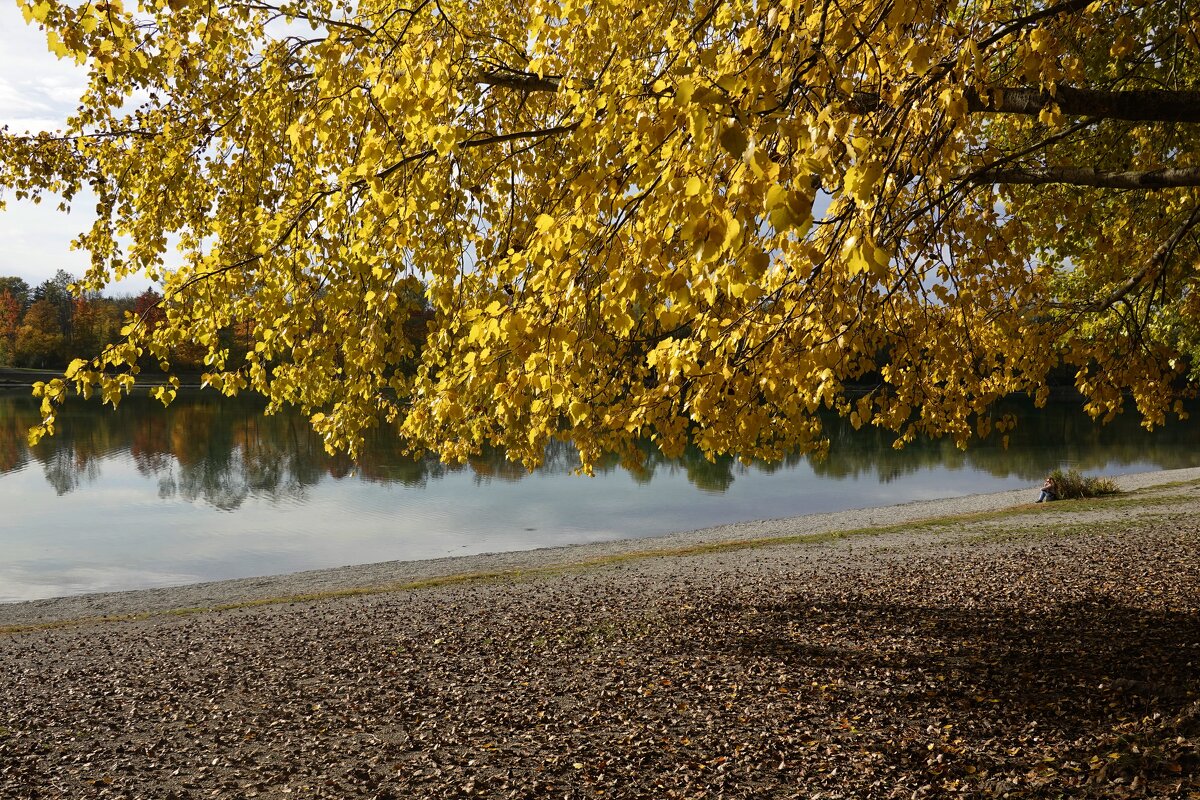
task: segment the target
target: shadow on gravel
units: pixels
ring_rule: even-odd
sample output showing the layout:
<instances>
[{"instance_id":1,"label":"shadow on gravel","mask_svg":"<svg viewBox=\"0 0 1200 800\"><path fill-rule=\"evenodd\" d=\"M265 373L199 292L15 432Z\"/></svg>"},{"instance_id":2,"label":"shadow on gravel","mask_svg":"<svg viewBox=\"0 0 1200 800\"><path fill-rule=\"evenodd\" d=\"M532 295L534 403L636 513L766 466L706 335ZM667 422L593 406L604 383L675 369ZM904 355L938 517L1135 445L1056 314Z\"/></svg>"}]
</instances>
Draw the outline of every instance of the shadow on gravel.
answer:
<instances>
[{"instance_id":1,"label":"shadow on gravel","mask_svg":"<svg viewBox=\"0 0 1200 800\"><path fill-rule=\"evenodd\" d=\"M798 599L760 609L763 626L731 640L737 661L770 662L799 681L843 687L832 700L844 704L844 713L870 713L894 733L920 725L952 726L964 752L974 748L976 763L990 761L997 772L1029 768L1029 775L1073 771L1080 777L1076 785L1106 785L1124 795L1191 797L1200 784L1200 614L1147 611L1115 604L1108 597L1099 596L1082 602L1037 608L972 610L911 605L879 605Z\"/></svg>"}]
</instances>

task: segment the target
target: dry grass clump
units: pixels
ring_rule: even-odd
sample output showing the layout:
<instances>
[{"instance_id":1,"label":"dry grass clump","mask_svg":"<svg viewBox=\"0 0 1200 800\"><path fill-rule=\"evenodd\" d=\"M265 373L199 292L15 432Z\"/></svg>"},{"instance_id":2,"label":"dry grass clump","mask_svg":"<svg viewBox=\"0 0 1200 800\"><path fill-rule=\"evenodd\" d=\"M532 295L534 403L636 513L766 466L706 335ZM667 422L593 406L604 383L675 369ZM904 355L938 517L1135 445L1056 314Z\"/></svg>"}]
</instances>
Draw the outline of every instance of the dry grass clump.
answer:
<instances>
[{"instance_id":1,"label":"dry grass clump","mask_svg":"<svg viewBox=\"0 0 1200 800\"><path fill-rule=\"evenodd\" d=\"M1078 470L1072 469L1065 472L1059 469L1051 473L1050 477L1054 480L1056 486L1059 499L1075 499L1095 497L1116 494L1120 491L1113 479L1084 476Z\"/></svg>"}]
</instances>

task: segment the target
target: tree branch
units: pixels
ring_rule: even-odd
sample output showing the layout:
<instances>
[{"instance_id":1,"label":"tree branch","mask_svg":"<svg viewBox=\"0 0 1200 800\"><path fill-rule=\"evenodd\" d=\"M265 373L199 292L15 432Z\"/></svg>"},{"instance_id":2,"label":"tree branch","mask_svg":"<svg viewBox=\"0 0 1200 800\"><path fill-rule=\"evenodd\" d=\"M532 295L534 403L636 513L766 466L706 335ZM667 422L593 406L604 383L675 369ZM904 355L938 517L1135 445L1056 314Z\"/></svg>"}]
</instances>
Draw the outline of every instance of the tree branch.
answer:
<instances>
[{"instance_id":1,"label":"tree branch","mask_svg":"<svg viewBox=\"0 0 1200 800\"><path fill-rule=\"evenodd\" d=\"M1105 298L1092 302L1081 310L1086 311L1105 311L1127 296L1150 276L1157 279L1165 270L1175 249L1187 233L1200 222L1200 206L1197 206L1169 239L1158 248L1144 267L1119 286Z\"/></svg>"},{"instance_id":2,"label":"tree branch","mask_svg":"<svg viewBox=\"0 0 1200 800\"><path fill-rule=\"evenodd\" d=\"M581 124L577 121L547 128L499 134L480 138L470 138L459 142L458 146L464 149L482 147L494 144L523 139L538 139L573 131Z\"/></svg>"},{"instance_id":3,"label":"tree branch","mask_svg":"<svg viewBox=\"0 0 1200 800\"><path fill-rule=\"evenodd\" d=\"M1066 0L1066 1L1014 20L979 43L980 49L985 49L1000 40L1046 18L1066 13L1076 12L1084 9L1090 4L1092 0Z\"/></svg>"},{"instance_id":4,"label":"tree branch","mask_svg":"<svg viewBox=\"0 0 1200 800\"><path fill-rule=\"evenodd\" d=\"M478 138L470 138L456 143L457 147L464 149L483 147L495 144L524 139L540 139L562 133L570 132L578 128L581 123L575 122L547 128L513 132ZM375 174L376 178L385 179L407 164L433 156L437 152L435 148L426 149L406 156ZM363 179L351 184L360 188L367 184Z\"/></svg>"},{"instance_id":5,"label":"tree branch","mask_svg":"<svg viewBox=\"0 0 1200 800\"><path fill-rule=\"evenodd\" d=\"M1104 171L1086 167L1052 166L1048 167L1012 167L997 169L990 169L964 177L968 183L985 185L992 184L1016 184L1031 185L1064 184L1118 189L1151 190L1200 186L1200 167L1161 168L1141 171Z\"/></svg>"},{"instance_id":6,"label":"tree branch","mask_svg":"<svg viewBox=\"0 0 1200 800\"><path fill-rule=\"evenodd\" d=\"M536 74L518 71L511 71L491 70L493 71L478 74L470 79L473 84L517 89L522 91L539 92L556 92L560 89L561 78L557 76L540 76Z\"/></svg>"},{"instance_id":7,"label":"tree branch","mask_svg":"<svg viewBox=\"0 0 1200 800\"><path fill-rule=\"evenodd\" d=\"M1059 84L1052 93L1040 89L1023 87L997 87L980 91L969 90L966 95L968 110L974 113L1001 113L1035 115L1053 104L1065 115L1150 122L1200 122L1200 91L1140 90L1119 91L1075 88Z\"/></svg>"},{"instance_id":8,"label":"tree branch","mask_svg":"<svg viewBox=\"0 0 1200 800\"><path fill-rule=\"evenodd\" d=\"M969 113L982 113L1036 115L1050 106L1056 106L1064 115L1144 122L1170 122L1189 123L1200 122L1200 91L1186 90L1123 90L1083 89L1058 84L1053 94L1034 87L994 87L981 90L969 89L965 92ZM885 109L878 94L871 92L854 92L848 106L857 113L866 114Z\"/></svg>"},{"instance_id":9,"label":"tree branch","mask_svg":"<svg viewBox=\"0 0 1200 800\"><path fill-rule=\"evenodd\" d=\"M1055 143L1074 135L1088 127L1095 125L1100 120L1084 119L1047 137L1040 141L1014 153L1007 154L993 162L970 169L966 168L960 169L956 175L956 179L967 185L987 184L991 181L981 179L982 176L998 172L1006 168L1020 172L1019 168L1010 166L1040 150L1045 150Z\"/></svg>"}]
</instances>

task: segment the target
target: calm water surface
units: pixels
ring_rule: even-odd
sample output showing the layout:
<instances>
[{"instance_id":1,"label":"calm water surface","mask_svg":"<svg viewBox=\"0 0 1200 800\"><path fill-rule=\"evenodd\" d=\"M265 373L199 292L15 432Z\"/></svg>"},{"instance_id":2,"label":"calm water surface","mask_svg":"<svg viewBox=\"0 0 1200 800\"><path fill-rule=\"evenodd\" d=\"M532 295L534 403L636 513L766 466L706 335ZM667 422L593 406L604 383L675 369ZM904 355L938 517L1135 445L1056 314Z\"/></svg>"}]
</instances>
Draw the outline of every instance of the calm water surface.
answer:
<instances>
[{"instance_id":1,"label":"calm water surface","mask_svg":"<svg viewBox=\"0 0 1200 800\"><path fill-rule=\"evenodd\" d=\"M173 585L396 559L423 559L664 534L730 522L791 516L1030 486L1031 500L1046 472L1058 466L1072 466L1092 475L1200 466L1200 425L1188 422L1149 436L1129 416L1103 429L1067 407L1049 408L1024 419L1006 450L989 443L962 454L948 442L923 442L896 452L887 436L830 420L833 454L823 463L797 456L782 464L743 466L729 458L712 464L692 452L677 461L652 457L637 475L611 464L591 478L569 474L576 462L569 447L553 449L544 468L531 475L493 455L458 468L400 457L395 441L373 441L359 464L327 457L302 418L287 414L264 418L255 399L221 400L207 394L182 395L168 410L143 395L128 398L115 413L92 404L71 405L62 416L59 434L30 449L24 435L37 416L36 403L24 392L0 393L0 603L86 592Z\"/></svg>"}]
</instances>

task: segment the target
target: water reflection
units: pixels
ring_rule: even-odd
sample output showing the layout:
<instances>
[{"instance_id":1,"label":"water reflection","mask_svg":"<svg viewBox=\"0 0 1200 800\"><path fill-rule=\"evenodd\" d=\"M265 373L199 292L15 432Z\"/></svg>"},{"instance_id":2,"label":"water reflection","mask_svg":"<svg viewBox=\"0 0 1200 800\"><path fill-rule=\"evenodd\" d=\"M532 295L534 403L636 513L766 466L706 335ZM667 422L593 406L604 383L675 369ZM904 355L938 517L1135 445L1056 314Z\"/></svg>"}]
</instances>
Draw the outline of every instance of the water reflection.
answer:
<instances>
[{"instance_id":1,"label":"water reflection","mask_svg":"<svg viewBox=\"0 0 1200 800\"><path fill-rule=\"evenodd\" d=\"M303 501L307 491L327 477L340 480L351 475L370 483L423 487L453 472L469 471L476 483L522 481L527 471L495 452L484 453L461 466L446 466L434 458L405 458L397 438L380 435L369 441L358 463L327 455L306 421L293 412L262 416L262 402L254 398L223 399L206 393L183 394L167 409L143 394L127 398L115 412L92 404L70 403L60 416L60 433L29 449L25 434L38 417L36 401L24 393L0 393L0 476L21 470L32 461L39 465L47 483L61 496L99 479L104 458L120 454L130 459L140 474L157 482L159 498L205 502L225 511L239 508L250 496L275 501ZM1006 449L988 441L964 452L946 440L916 442L902 450L893 449L891 435L879 430L854 430L846 421L832 416L826 422L832 454L824 461L796 454L775 465L757 462L749 468L729 456L709 461L693 449L677 459L665 459L653 446L644 446L644 464L628 473L637 484L649 484L660 470L683 475L694 488L711 493L725 493L739 476L754 471L770 474L807 463L816 476L832 480L871 477L885 484L933 467L980 472L996 477L1036 481L1052 466L1066 464L1089 473L1135 463L1166 469L1196 466L1200 425L1188 423L1149 435L1130 414L1102 428L1071 407L1060 405L1037 411L1016 407L1023 416ZM568 444L553 443L538 474L567 474L577 466L575 452ZM601 475L625 470L613 459L596 467Z\"/></svg>"},{"instance_id":2,"label":"water reflection","mask_svg":"<svg viewBox=\"0 0 1200 800\"><path fill-rule=\"evenodd\" d=\"M283 573L341 565L517 550L661 534L741 521L809 514L1024 487L1034 488L1049 469L1066 464L1096 474L1200 465L1200 426L1193 424L1148 436L1129 418L1103 429L1063 407L1027 416L1006 451L993 442L962 453L946 442L923 442L897 452L879 431L855 431L839 419L828 420L834 453L823 462L796 455L780 463L744 465L728 457L709 462L693 450L672 461L646 446L644 463L632 473L612 459L598 466L595 480L568 476L577 463L573 449L558 443L548 451L545 467L531 475L494 452L484 454L459 467L448 467L431 458L406 459L398 442L382 436L368 444L359 463L327 456L304 420L293 414L262 417L262 403L250 398L228 401L203 392L183 395L167 410L146 396L129 397L117 411L74 402L61 414L59 434L29 449L25 431L37 418L37 405L25 392L0 395L0 602Z\"/></svg>"}]
</instances>

